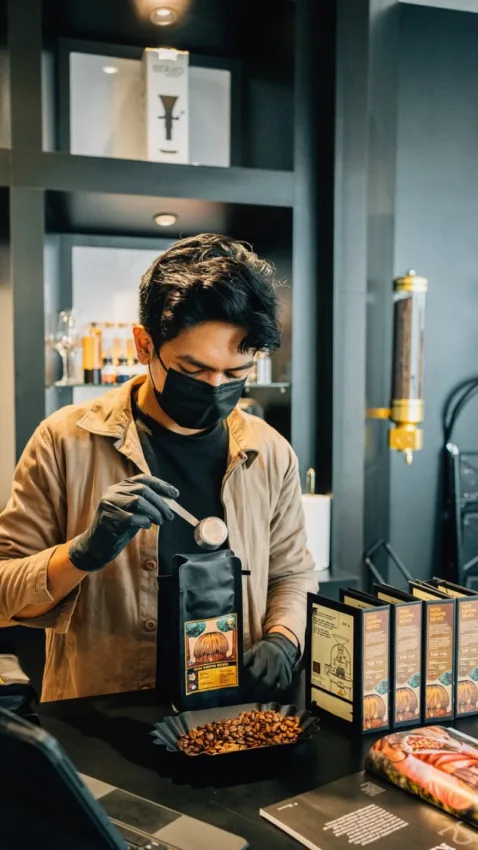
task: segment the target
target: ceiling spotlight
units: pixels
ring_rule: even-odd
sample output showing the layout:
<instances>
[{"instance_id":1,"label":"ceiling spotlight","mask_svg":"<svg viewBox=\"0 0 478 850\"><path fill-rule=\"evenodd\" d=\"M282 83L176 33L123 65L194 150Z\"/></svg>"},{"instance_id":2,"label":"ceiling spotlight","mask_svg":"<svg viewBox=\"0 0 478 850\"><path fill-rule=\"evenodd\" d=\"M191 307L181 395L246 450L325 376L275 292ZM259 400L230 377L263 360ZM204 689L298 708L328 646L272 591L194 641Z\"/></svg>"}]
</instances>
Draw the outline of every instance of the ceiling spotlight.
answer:
<instances>
[{"instance_id":1,"label":"ceiling spotlight","mask_svg":"<svg viewBox=\"0 0 478 850\"><path fill-rule=\"evenodd\" d=\"M117 74L119 70L116 66L109 65L105 65L102 69L105 74L112 75Z\"/></svg>"},{"instance_id":2,"label":"ceiling spotlight","mask_svg":"<svg viewBox=\"0 0 478 850\"><path fill-rule=\"evenodd\" d=\"M161 213L152 217L157 225L163 227L169 227L173 225L177 222L178 217L176 214L168 213Z\"/></svg>"},{"instance_id":3,"label":"ceiling spotlight","mask_svg":"<svg viewBox=\"0 0 478 850\"><path fill-rule=\"evenodd\" d=\"M176 11L169 7L164 6L156 8L150 15L150 19L152 23L158 26L168 26L175 22L178 16Z\"/></svg>"}]
</instances>

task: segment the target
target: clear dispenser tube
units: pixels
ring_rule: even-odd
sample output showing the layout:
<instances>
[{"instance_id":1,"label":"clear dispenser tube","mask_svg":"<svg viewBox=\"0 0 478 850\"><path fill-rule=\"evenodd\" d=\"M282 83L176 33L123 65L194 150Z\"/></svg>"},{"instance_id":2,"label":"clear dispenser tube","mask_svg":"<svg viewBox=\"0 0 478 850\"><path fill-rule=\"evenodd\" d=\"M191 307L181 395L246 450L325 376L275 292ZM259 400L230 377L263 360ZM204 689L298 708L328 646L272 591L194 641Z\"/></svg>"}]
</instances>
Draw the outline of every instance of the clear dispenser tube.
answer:
<instances>
[{"instance_id":1,"label":"clear dispenser tube","mask_svg":"<svg viewBox=\"0 0 478 850\"><path fill-rule=\"evenodd\" d=\"M396 428L390 431L390 447L406 452L407 461L411 462L411 453L422 447L422 432L416 428L424 419L423 392L425 304L428 281L411 270L407 275L396 279L394 286L394 337L393 360L391 418L396 424Z\"/></svg>"}]
</instances>

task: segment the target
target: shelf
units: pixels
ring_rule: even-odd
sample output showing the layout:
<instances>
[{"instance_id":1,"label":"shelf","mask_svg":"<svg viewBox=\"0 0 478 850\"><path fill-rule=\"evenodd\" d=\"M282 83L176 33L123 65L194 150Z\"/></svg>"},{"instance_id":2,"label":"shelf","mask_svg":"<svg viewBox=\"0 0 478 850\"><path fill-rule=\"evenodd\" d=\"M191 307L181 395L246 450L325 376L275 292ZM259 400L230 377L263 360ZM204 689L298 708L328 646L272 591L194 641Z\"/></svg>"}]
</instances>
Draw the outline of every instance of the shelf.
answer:
<instances>
[{"instance_id":1,"label":"shelf","mask_svg":"<svg viewBox=\"0 0 478 850\"><path fill-rule=\"evenodd\" d=\"M202 232L221 233L256 244L264 254L270 245L290 246L292 239L292 209L269 207L265 213L264 207L242 204L230 204L171 196L149 196L106 194L86 191L62 192L58 191L46 191L46 227L49 232L71 233L164 238L173 240ZM153 218L159 211L177 214L177 221L172 227L158 228Z\"/></svg>"},{"instance_id":2,"label":"shelf","mask_svg":"<svg viewBox=\"0 0 478 850\"><path fill-rule=\"evenodd\" d=\"M170 164L73 155L65 153L45 153L24 157L12 157L12 179L15 185L67 193L90 193L117 196L134 196L194 199L225 204L239 205L243 204L270 207L293 208L293 172L286 171L231 167L227 168Z\"/></svg>"},{"instance_id":3,"label":"shelf","mask_svg":"<svg viewBox=\"0 0 478 850\"><path fill-rule=\"evenodd\" d=\"M123 386L125 382L119 383L104 385L99 385L80 383L65 385L58 385L54 384L45 386L45 389L67 390L76 389L74 388L102 389L106 390ZM284 382L275 382L268 384L249 384L245 387L245 391L260 389L278 389L283 390L290 389L290 383Z\"/></svg>"},{"instance_id":4,"label":"shelf","mask_svg":"<svg viewBox=\"0 0 478 850\"><path fill-rule=\"evenodd\" d=\"M71 390L77 388L84 388L100 390L107 390L122 387L127 382L102 385L102 384L94 385L96 384L87 384L78 382L80 383L64 385L50 384L52 385L46 385L45 389L48 390L54 389L55 390Z\"/></svg>"},{"instance_id":5,"label":"shelf","mask_svg":"<svg viewBox=\"0 0 478 850\"><path fill-rule=\"evenodd\" d=\"M260 383L253 383L245 385L245 392L252 391L258 389L264 390L273 389L279 389L284 391L291 388L291 384L288 382L273 382L271 383L262 384Z\"/></svg>"}]
</instances>

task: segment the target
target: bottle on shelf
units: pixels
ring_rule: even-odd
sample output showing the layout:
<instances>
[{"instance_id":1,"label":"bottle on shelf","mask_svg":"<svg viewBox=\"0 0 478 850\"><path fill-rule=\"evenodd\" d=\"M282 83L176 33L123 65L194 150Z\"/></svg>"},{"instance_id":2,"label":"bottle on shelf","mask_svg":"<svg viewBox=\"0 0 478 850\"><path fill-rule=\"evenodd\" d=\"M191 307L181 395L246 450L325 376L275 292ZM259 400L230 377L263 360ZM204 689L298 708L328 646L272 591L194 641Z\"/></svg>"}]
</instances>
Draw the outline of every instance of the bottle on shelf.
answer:
<instances>
[{"instance_id":1,"label":"bottle on shelf","mask_svg":"<svg viewBox=\"0 0 478 850\"><path fill-rule=\"evenodd\" d=\"M116 383L124 383L129 380L131 376L128 353L130 348L130 324L121 322L116 324L117 332L115 340L114 361L117 368Z\"/></svg>"},{"instance_id":2,"label":"bottle on shelf","mask_svg":"<svg viewBox=\"0 0 478 850\"><path fill-rule=\"evenodd\" d=\"M127 368L128 379L135 377L138 373L135 368L135 366L138 362L136 358L136 349L133 334L133 325L127 325L128 335L126 341L126 346Z\"/></svg>"},{"instance_id":3,"label":"bottle on shelf","mask_svg":"<svg viewBox=\"0 0 478 850\"><path fill-rule=\"evenodd\" d=\"M101 383L104 385L108 385L115 384L117 380L117 369L113 362L112 356L107 356L103 358L103 366L101 372Z\"/></svg>"},{"instance_id":4,"label":"bottle on shelf","mask_svg":"<svg viewBox=\"0 0 478 850\"><path fill-rule=\"evenodd\" d=\"M257 383L257 356L254 361L254 364L250 370L246 381L246 385L255 384Z\"/></svg>"},{"instance_id":5,"label":"bottle on shelf","mask_svg":"<svg viewBox=\"0 0 478 850\"><path fill-rule=\"evenodd\" d=\"M118 360L118 364L116 368L116 383L120 384L125 382L129 380L131 376L131 372L130 367L126 358L121 356Z\"/></svg>"},{"instance_id":6,"label":"bottle on shelf","mask_svg":"<svg viewBox=\"0 0 478 850\"><path fill-rule=\"evenodd\" d=\"M107 385L116 384L116 365L114 361L115 337L115 325L111 322L104 322L102 362L102 384Z\"/></svg>"},{"instance_id":7,"label":"bottle on shelf","mask_svg":"<svg viewBox=\"0 0 478 850\"><path fill-rule=\"evenodd\" d=\"M256 364L257 372L257 383L263 385L272 383L272 362L269 353L259 352L257 356Z\"/></svg>"},{"instance_id":8,"label":"bottle on shelf","mask_svg":"<svg viewBox=\"0 0 478 850\"><path fill-rule=\"evenodd\" d=\"M136 357L136 350L135 346L134 339L130 334L126 340L126 356L129 364L132 365ZM130 327L130 332L132 335L132 326L128 326Z\"/></svg>"},{"instance_id":9,"label":"bottle on shelf","mask_svg":"<svg viewBox=\"0 0 478 850\"><path fill-rule=\"evenodd\" d=\"M92 322L87 333L82 338L83 364L83 378L85 384L96 385L101 384L102 359L101 358L101 330L95 322Z\"/></svg>"},{"instance_id":10,"label":"bottle on shelf","mask_svg":"<svg viewBox=\"0 0 478 850\"><path fill-rule=\"evenodd\" d=\"M109 323L111 329L112 341L112 356L113 362L117 367L119 360L123 355L121 335L120 325L117 323Z\"/></svg>"}]
</instances>

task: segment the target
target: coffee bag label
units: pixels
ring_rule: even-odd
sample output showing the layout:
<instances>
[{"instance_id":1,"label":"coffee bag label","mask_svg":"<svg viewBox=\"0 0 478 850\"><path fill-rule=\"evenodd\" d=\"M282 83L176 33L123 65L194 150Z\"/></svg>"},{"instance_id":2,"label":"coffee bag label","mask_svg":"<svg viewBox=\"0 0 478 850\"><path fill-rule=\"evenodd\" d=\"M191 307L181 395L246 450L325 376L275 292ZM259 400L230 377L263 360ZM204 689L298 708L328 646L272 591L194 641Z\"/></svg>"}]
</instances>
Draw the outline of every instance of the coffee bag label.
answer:
<instances>
[{"instance_id":1,"label":"coffee bag label","mask_svg":"<svg viewBox=\"0 0 478 850\"><path fill-rule=\"evenodd\" d=\"M237 687L239 683L238 658L237 613L232 613L216 618L189 621L184 624L184 631L186 670L185 669L186 685L185 690L186 695L225 688Z\"/></svg>"}]
</instances>

